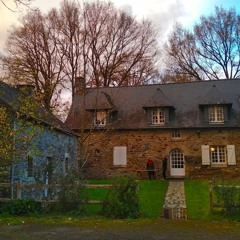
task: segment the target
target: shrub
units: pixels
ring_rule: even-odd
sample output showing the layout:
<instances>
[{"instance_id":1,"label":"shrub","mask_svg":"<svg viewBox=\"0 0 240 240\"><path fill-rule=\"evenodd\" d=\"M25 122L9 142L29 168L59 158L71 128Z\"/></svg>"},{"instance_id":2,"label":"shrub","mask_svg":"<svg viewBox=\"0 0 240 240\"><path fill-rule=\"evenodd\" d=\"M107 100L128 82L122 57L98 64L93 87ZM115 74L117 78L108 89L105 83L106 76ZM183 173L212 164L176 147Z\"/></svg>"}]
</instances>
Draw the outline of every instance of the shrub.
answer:
<instances>
[{"instance_id":1,"label":"shrub","mask_svg":"<svg viewBox=\"0 0 240 240\"><path fill-rule=\"evenodd\" d=\"M35 213L39 213L42 211L41 207L41 203L35 201L30 199L31 200L18 199L16 200L12 200L7 204L6 209L7 212L13 215L26 215Z\"/></svg>"},{"instance_id":2,"label":"shrub","mask_svg":"<svg viewBox=\"0 0 240 240\"><path fill-rule=\"evenodd\" d=\"M83 191L83 185L84 181L80 178L78 173L71 171L73 172L69 172L66 176L62 177L60 185L60 191L58 192L59 204L59 210L62 212L70 212L72 211L77 212L81 212L83 209L84 204L86 203L88 198L87 197L86 192Z\"/></svg>"},{"instance_id":3,"label":"shrub","mask_svg":"<svg viewBox=\"0 0 240 240\"><path fill-rule=\"evenodd\" d=\"M126 175L124 176L118 176L113 179L113 186L112 186L103 202L102 211L103 215L107 217L114 218L121 218L119 219L128 218L137 218L139 214L139 202L138 187L139 189L138 183L134 177L130 175Z\"/></svg>"},{"instance_id":4,"label":"shrub","mask_svg":"<svg viewBox=\"0 0 240 240\"><path fill-rule=\"evenodd\" d=\"M213 189L215 193L217 201L217 203L221 205L226 211L228 213L230 213L236 210L239 210L240 208L240 189L236 186L233 184L230 185L223 181L222 180L221 185L219 183L218 186L215 182Z\"/></svg>"}]
</instances>

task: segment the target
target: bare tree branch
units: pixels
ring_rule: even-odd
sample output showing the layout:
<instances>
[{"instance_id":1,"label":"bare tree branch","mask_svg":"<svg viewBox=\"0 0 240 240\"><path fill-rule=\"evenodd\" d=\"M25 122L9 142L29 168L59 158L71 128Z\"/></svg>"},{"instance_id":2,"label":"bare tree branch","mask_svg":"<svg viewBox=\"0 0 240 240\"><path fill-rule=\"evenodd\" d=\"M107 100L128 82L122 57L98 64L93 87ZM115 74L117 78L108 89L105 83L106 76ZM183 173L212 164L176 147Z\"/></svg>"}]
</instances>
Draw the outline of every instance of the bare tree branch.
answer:
<instances>
[{"instance_id":1,"label":"bare tree branch","mask_svg":"<svg viewBox=\"0 0 240 240\"><path fill-rule=\"evenodd\" d=\"M2 0L0 0L1 3L9 10L13 12L17 12L19 11L19 7L22 6L24 6L30 8L30 6L34 0L12 0L12 1L15 5L17 10L15 10L8 6L10 5L6 4L6 1Z\"/></svg>"},{"instance_id":2,"label":"bare tree branch","mask_svg":"<svg viewBox=\"0 0 240 240\"><path fill-rule=\"evenodd\" d=\"M195 24L193 33L189 32L179 25L177 25L172 33L166 46L170 62L169 60L168 70L172 75L177 74L189 74L191 80L218 79L224 78L229 79L240 77L240 23L240 16L236 14L236 10L233 8L229 10L225 10L216 6L214 14L207 16L202 16L199 23Z\"/></svg>"},{"instance_id":3,"label":"bare tree branch","mask_svg":"<svg viewBox=\"0 0 240 240\"><path fill-rule=\"evenodd\" d=\"M87 1L81 4L74 1L64 0L59 10L51 9L47 14L43 14L38 10L31 12L31 11L20 20L21 26L12 29L7 44L7 54L2 59L8 70L9 75L17 82L24 82L34 84L39 94L41 94L44 103L48 109L54 108L56 101L54 100L60 93L63 88L67 88L72 90L72 97L75 93L75 80L77 76L84 76L87 86L113 86L145 84L157 78L158 70L158 61L159 51L157 43L157 32L149 21L138 22L133 17L114 7L113 3L100 1L90 2Z\"/></svg>"}]
</instances>

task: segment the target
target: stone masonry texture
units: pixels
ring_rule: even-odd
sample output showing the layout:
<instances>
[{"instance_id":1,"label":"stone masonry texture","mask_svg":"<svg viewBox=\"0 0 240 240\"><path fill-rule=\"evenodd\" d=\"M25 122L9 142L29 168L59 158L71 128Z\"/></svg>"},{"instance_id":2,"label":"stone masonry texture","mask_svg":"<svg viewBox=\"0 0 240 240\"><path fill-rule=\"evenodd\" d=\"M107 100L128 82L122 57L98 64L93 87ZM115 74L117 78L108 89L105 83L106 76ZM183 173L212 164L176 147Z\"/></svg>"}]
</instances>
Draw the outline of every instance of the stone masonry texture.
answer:
<instances>
[{"instance_id":1,"label":"stone masonry texture","mask_svg":"<svg viewBox=\"0 0 240 240\"><path fill-rule=\"evenodd\" d=\"M161 165L163 157L170 154L173 149L180 149L184 155L185 165L185 178L189 179L198 178L211 179L215 176L223 176L227 178L240 178L240 171L239 167L240 163L240 130L236 129L206 129L181 129L181 138L176 140L171 138L172 129L132 130L104 130L91 133L87 143L84 147L88 149L87 155L88 155L84 169L85 177L91 179L107 179L118 173L136 173L136 170L146 168L147 159L151 158L153 160L158 171L157 178L161 177ZM201 146L203 145L235 145L236 165L230 166L226 164L220 166L202 165ZM126 167L115 167L113 164L113 148L117 146L127 146L127 163ZM139 178L147 178L147 173L144 173L136 176ZM170 167L168 162L167 176L170 177Z\"/></svg>"}]
</instances>

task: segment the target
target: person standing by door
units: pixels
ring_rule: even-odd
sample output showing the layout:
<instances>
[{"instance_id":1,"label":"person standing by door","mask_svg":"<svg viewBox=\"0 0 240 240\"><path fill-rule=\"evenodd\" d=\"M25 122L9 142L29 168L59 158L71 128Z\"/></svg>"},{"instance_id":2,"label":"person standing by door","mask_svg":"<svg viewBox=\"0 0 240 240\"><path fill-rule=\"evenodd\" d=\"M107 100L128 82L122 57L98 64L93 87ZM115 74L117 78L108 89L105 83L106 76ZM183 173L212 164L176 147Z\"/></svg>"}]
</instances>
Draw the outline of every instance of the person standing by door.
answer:
<instances>
[{"instance_id":1,"label":"person standing by door","mask_svg":"<svg viewBox=\"0 0 240 240\"><path fill-rule=\"evenodd\" d=\"M164 157L162 163L162 175L164 179L165 181L166 179L166 172L167 168L168 158L166 157Z\"/></svg>"},{"instance_id":2,"label":"person standing by door","mask_svg":"<svg viewBox=\"0 0 240 240\"><path fill-rule=\"evenodd\" d=\"M148 159L147 163L146 168L148 172L148 173L149 180L153 179L151 178L155 179L155 169L153 161L150 159Z\"/></svg>"}]
</instances>

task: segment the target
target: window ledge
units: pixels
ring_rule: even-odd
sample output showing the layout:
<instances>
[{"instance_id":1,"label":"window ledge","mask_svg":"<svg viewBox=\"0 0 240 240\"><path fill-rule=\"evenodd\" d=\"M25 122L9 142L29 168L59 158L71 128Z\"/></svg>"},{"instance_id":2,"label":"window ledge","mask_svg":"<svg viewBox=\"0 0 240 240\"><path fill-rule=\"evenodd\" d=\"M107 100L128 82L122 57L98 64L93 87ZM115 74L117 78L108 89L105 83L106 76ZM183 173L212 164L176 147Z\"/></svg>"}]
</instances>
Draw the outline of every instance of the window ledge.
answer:
<instances>
[{"instance_id":1,"label":"window ledge","mask_svg":"<svg viewBox=\"0 0 240 240\"><path fill-rule=\"evenodd\" d=\"M211 166L212 168L216 168L227 167L227 164L225 163L219 164L221 163L212 163Z\"/></svg>"}]
</instances>

